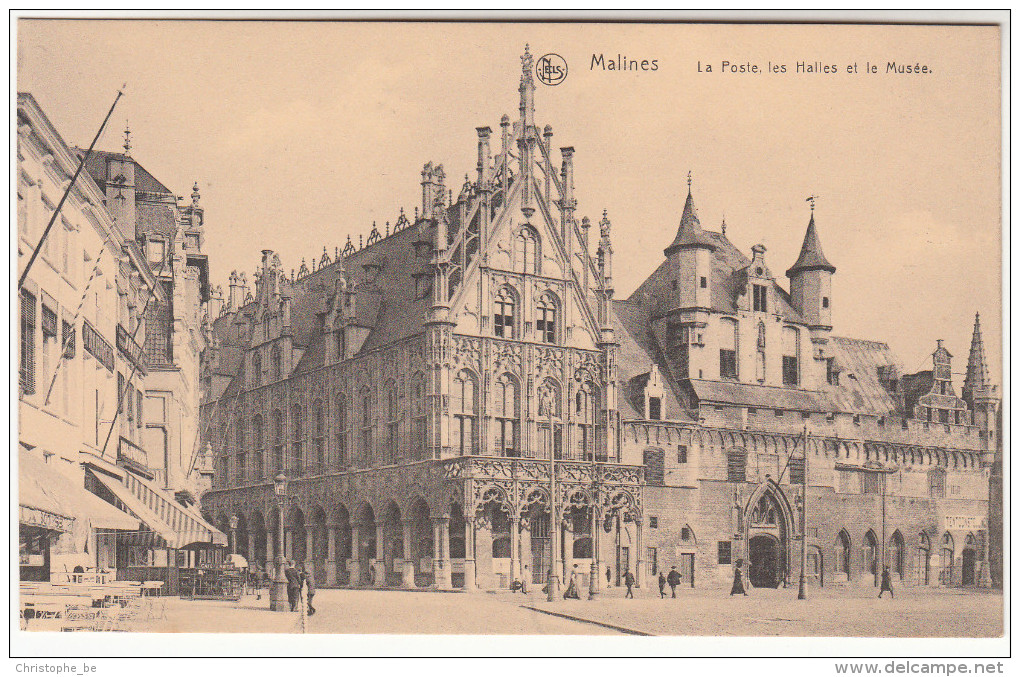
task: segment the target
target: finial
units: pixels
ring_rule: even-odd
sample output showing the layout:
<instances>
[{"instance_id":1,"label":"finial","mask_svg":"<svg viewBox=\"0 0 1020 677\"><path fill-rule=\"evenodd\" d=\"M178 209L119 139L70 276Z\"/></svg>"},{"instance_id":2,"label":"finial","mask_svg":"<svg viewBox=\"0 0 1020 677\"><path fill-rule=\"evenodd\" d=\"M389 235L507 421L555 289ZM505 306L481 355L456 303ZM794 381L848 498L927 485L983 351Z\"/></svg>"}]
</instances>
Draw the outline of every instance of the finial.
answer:
<instances>
[{"instance_id":1,"label":"finial","mask_svg":"<svg viewBox=\"0 0 1020 677\"><path fill-rule=\"evenodd\" d=\"M131 133L129 126L129 122L127 119L125 122L124 141L123 148L124 146L125 155L130 155L131 143L130 137Z\"/></svg>"},{"instance_id":2,"label":"finial","mask_svg":"<svg viewBox=\"0 0 1020 677\"><path fill-rule=\"evenodd\" d=\"M812 215L815 210L815 203L816 199L820 196L814 195L812 195L805 199L810 203L810 209L812 213Z\"/></svg>"},{"instance_id":3,"label":"finial","mask_svg":"<svg viewBox=\"0 0 1020 677\"><path fill-rule=\"evenodd\" d=\"M360 233L359 236L359 249L363 249L363 237Z\"/></svg>"},{"instance_id":4,"label":"finial","mask_svg":"<svg viewBox=\"0 0 1020 677\"><path fill-rule=\"evenodd\" d=\"M591 225L589 217L585 216L584 216L581 221L581 228L585 230L586 232L590 227Z\"/></svg>"},{"instance_id":5,"label":"finial","mask_svg":"<svg viewBox=\"0 0 1020 677\"><path fill-rule=\"evenodd\" d=\"M335 246L335 251L334 260L336 260L338 261L340 257L339 254L339 247L337 246Z\"/></svg>"},{"instance_id":6,"label":"finial","mask_svg":"<svg viewBox=\"0 0 1020 677\"><path fill-rule=\"evenodd\" d=\"M385 225L385 237L389 237L390 233L390 222L386 220Z\"/></svg>"},{"instance_id":7,"label":"finial","mask_svg":"<svg viewBox=\"0 0 1020 677\"><path fill-rule=\"evenodd\" d=\"M419 218L419 210L417 206L414 209L415 218L415 222L417 222Z\"/></svg>"},{"instance_id":8,"label":"finial","mask_svg":"<svg viewBox=\"0 0 1020 677\"><path fill-rule=\"evenodd\" d=\"M195 181L193 187L193 191L191 195L192 201L193 203L197 203L200 199L199 186L197 181Z\"/></svg>"},{"instance_id":9,"label":"finial","mask_svg":"<svg viewBox=\"0 0 1020 677\"><path fill-rule=\"evenodd\" d=\"M522 62L522 72L526 75L530 75L531 70L533 63L532 55L530 53L529 43L526 43L525 47L524 54L520 57Z\"/></svg>"},{"instance_id":10,"label":"finial","mask_svg":"<svg viewBox=\"0 0 1020 677\"><path fill-rule=\"evenodd\" d=\"M692 172L688 170L687 177L687 186L688 184L689 193L691 192L692 176Z\"/></svg>"},{"instance_id":11,"label":"finial","mask_svg":"<svg viewBox=\"0 0 1020 677\"><path fill-rule=\"evenodd\" d=\"M723 212L721 227L721 232L724 236L726 233L726 226L725 215Z\"/></svg>"}]
</instances>

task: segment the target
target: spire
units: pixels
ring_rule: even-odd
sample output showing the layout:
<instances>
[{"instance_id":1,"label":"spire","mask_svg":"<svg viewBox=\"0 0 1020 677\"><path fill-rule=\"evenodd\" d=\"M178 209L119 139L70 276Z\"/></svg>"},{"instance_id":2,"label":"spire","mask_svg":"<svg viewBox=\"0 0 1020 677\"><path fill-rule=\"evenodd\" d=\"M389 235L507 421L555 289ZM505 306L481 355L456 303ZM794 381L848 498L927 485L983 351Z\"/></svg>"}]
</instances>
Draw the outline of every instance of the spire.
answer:
<instances>
[{"instance_id":1,"label":"spire","mask_svg":"<svg viewBox=\"0 0 1020 677\"><path fill-rule=\"evenodd\" d=\"M836 269L825 257L817 233L814 218L814 196L807 199L812 203L811 216L799 256L795 264L785 274L791 278L802 271L817 270L824 270L830 273L835 273Z\"/></svg>"},{"instance_id":2,"label":"spire","mask_svg":"<svg viewBox=\"0 0 1020 677\"><path fill-rule=\"evenodd\" d=\"M668 257L677 250L691 248L706 248L712 250L716 250L716 245L713 241L702 229L693 198L691 187L692 181L691 172L688 172L687 180L688 188L688 193L675 240L665 249L665 253Z\"/></svg>"},{"instance_id":3,"label":"spire","mask_svg":"<svg viewBox=\"0 0 1020 677\"><path fill-rule=\"evenodd\" d=\"M522 126L521 134L525 135L527 131L534 123L534 98L535 84L533 78L533 58L529 50L529 45L526 43L524 53L521 57L522 67L521 81L519 86L520 98L520 113Z\"/></svg>"},{"instance_id":4,"label":"spire","mask_svg":"<svg viewBox=\"0 0 1020 677\"><path fill-rule=\"evenodd\" d=\"M124 138L124 142L123 146L125 155L130 155L131 143L131 137L130 139L131 132L129 126L129 121L126 120L125 125Z\"/></svg>"},{"instance_id":5,"label":"spire","mask_svg":"<svg viewBox=\"0 0 1020 677\"><path fill-rule=\"evenodd\" d=\"M987 388L989 384L988 373L981 331L979 314L976 313L970 350L962 394L964 399L973 406L973 398L976 393Z\"/></svg>"}]
</instances>

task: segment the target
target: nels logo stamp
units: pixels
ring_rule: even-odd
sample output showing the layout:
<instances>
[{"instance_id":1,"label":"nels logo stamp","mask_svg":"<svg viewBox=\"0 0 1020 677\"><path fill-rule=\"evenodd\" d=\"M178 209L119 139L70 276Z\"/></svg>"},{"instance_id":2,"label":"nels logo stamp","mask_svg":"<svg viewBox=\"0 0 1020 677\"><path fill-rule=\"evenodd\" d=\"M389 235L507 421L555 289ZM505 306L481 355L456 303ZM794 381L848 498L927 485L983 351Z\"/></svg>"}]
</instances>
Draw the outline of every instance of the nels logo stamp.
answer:
<instances>
[{"instance_id":1,"label":"nels logo stamp","mask_svg":"<svg viewBox=\"0 0 1020 677\"><path fill-rule=\"evenodd\" d=\"M548 53L537 60L535 67L536 75L541 82L546 85L553 86L558 85L564 81L568 72L567 62L560 55L553 53Z\"/></svg>"}]
</instances>

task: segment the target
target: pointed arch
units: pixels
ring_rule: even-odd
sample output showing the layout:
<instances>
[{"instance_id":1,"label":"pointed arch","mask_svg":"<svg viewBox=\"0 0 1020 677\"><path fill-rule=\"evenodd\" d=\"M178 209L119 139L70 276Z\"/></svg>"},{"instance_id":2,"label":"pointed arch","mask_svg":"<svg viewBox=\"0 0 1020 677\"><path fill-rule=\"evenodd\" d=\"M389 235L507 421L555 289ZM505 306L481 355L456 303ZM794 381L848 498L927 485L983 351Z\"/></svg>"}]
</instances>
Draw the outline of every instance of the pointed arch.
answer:
<instances>
[{"instance_id":1,"label":"pointed arch","mask_svg":"<svg viewBox=\"0 0 1020 677\"><path fill-rule=\"evenodd\" d=\"M515 248L515 270L522 273L540 275L541 271L542 247L541 238L537 230L529 224L523 224L516 233L514 242Z\"/></svg>"},{"instance_id":2,"label":"pointed arch","mask_svg":"<svg viewBox=\"0 0 1020 677\"><path fill-rule=\"evenodd\" d=\"M535 318L535 324L536 336L539 342L553 344L558 343L559 320L561 303L554 293L547 290L540 295L536 303Z\"/></svg>"},{"instance_id":3,"label":"pointed arch","mask_svg":"<svg viewBox=\"0 0 1020 677\"><path fill-rule=\"evenodd\" d=\"M847 530L843 528L836 535L834 546L835 555L834 562L836 574L845 580L849 581L851 577L851 564L852 560L851 539Z\"/></svg>"},{"instance_id":4,"label":"pointed arch","mask_svg":"<svg viewBox=\"0 0 1020 677\"><path fill-rule=\"evenodd\" d=\"M899 529L895 529L889 540L887 554L886 558L887 566L894 576L898 576L902 581L906 573L906 544L902 534Z\"/></svg>"},{"instance_id":5,"label":"pointed arch","mask_svg":"<svg viewBox=\"0 0 1020 677\"><path fill-rule=\"evenodd\" d=\"M509 284L503 284L497 289L493 302L493 332L495 336L510 339L518 338L517 324L519 319L518 312L520 296L514 287Z\"/></svg>"}]
</instances>

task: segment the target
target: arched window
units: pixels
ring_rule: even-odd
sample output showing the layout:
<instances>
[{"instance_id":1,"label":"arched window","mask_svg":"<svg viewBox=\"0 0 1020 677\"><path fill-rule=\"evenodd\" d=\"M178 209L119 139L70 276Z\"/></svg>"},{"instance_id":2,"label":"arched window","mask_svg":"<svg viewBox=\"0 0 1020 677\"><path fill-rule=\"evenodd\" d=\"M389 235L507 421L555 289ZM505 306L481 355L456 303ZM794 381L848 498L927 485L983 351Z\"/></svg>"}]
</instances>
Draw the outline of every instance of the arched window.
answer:
<instances>
[{"instance_id":1,"label":"arched window","mask_svg":"<svg viewBox=\"0 0 1020 677\"><path fill-rule=\"evenodd\" d=\"M849 536L845 530L839 532L836 539L835 548L835 569L837 574L840 574L848 580L850 579L851 545Z\"/></svg>"},{"instance_id":2,"label":"arched window","mask_svg":"<svg viewBox=\"0 0 1020 677\"><path fill-rule=\"evenodd\" d=\"M253 479L262 479L264 476L264 467L263 463L264 455L264 427L262 415L255 415L252 420L253 441L254 457L252 467Z\"/></svg>"},{"instance_id":3,"label":"arched window","mask_svg":"<svg viewBox=\"0 0 1020 677\"><path fill-rule=\"evenodd\" d=\"M511 557L511 524L507 514L501 507L491 502L488 506L492 537L492 556L494 559L499 558L503 559Z\"/></svg>"},{"instance_id":4,"label":"arched window","mask_svg":"<svg viewBox=\"0 0 1020 677\"><path fill-rule=\"evenodd\" d=\"M248 479L247 472L247 449L245 443L245 436L246 432L244 420L239 418L237 425L236 432L236 461L237 481L242 484Z\"/></svg>"},{"instance_id":5,"label":"arched window","mask_svg":"<svg viewBox=\"0 0 1020 677\"><path fill-rule=\"evenodd\" d=\"M475 443L477 412L476 395L476 384L474 376L466 369L458 373L453 382L452 403L451 409L454 417L453 443L454 447L462 455L469 455L475 452Z\"/></svg>"},{"instance_id":6,"label":"arched window","mask_svg":"<svg viewBox=\"0 0 1020 677\"><path fill-rule=\"evenodd\" d=\"M279 381L282 377L282 358L280 346L278 344L274 344L271 349L270 358L271 356L271 381Z\"/></svg>"},{"instance_id":7,"label":"arched window","mask_svg":"<svg viewBox=\"0 0 1020 677\"><path fill-rule=\"evenodd\" d=\"M592 549L591 526L592 514L589 507L575 508L570 514L571 525L573 533L573 546L572 553L574 559L590 559L592 555Z\"/></svg>"},{"instance_id":8,"label":"arched window","mask_svg":"<svg viewBox=\"0 0 1020 677\"><path fill-rule=\"evenodd\" d=\"M304 458L302 442L304 433L303 424L303 414L301 406L296 404L292 409L292 428L293 432L292 443L292 470L295 476L300 475L304 469Z\"/></svg>"},{"instance_id":9,"label":"arched window","mask_svg":"<svg viewBox=\"0 0 1020 677\"><path fill-rule=\"evenodd\" d=\"M551 294L545 293L540 296L536 310L536 329L538 340L545 343L556 343L557 315L557 305Z\"/></svg>"},{"instance_id":10,"label":"arched window","mask_svg":"<svg viewBox=\"0 0 1020 677\"><path fill-rule=\"evenodd\" d=\"M316 472L318 475L325 471L326 458L325 415L322 400L316 400L313 405L313 417Z\"/></svg>"},{"instance_id":11,"label":"arched window","mask_svg":"<svg viewBox=\"0 0 1020 677\"><path fill-rule=\"evenodd\" d=\"M493 413L495 421L494 440L494 450L497 455L512 457L519 456L518 441L519 404L516 378L504 372L496 381L493 388Z\"/></svg>"},{"instance_id":12,"label":"arched window","mask_svg":"<svg viewBox=\"0 0 1020 677\"><path fill-rule=\"evenodd\" d=\"M596 451L596 418L598 406L597 388L589 381L585 381L575 393L575 418L577 429L577 459L591 461Z\"/></svg>"},{"instance_id":13,"label":"arched window","mask_svg":"<svg viewBox=\"0 0 1020 677\"><path fill-rule=\"evenodd\" d=\"M878 540L873 531L870 530L865 534L863 552L863 558L864 572L872 576L877 576L878 572Z\"/></svg>"},{"instance_id":14,"label":"arched window","mask_svg":"<svg viewBox=\"0 0 1020 677\"><path fill-rule=\"evenodd\" d=\"M527 274L541 274L541 254L540 240L537 232L531 227L526 225L520 229L515 240L515 251L518 269Z\"/></svg>"},{"instance_id":15,"label":"arched window","mask_svg":"<svg viewBox=\"0 0 1020 677\"><path fill-rule=\"evenodd\" d=\"M947 531L941 539L939 582L942 585L952 585L954 581L953 577L954 559L954 542L952 537Z\"/></svg>"},{"instance_id":16,"label":"arched window","mask_svg":"<svg viewBox=\"0 0 1020 677\"><path fill-rule=\"evenodd\" d=\"M515 309L516 305L514 292L508 286L502 286L497 293L494 302L493 318L494 336L512 339L516 337L515 326Z\"/></svg>"},{"instance_id":17,"label":"arched window","mask_svg":"<svg viewBox=\"0 0 1020 677\"><path fill-rule=\"evenodd\" d=\"M557 459L562 457L562 414L561 391L558 383L553 378L546 378L538 389L538 419L539 457L549 459L554 452Z\"/></svg>"},{"instance_id":18,"label":"arched window","mask_svg":"<svg viewBox=\"0 0 1020 677\"><path fill-rule=\"evenodd\" d=\"M372 459L372 416L371 393L367 387L363 387L360 392L361 420L360 439L361 437L360 450L362 463L366 465L370 464Z\"/></svg>"},{"instance_id":19,"label":"arched window","mask_svg":"<svg viewBox=\"0 0 1020 677\"><path fill-rule=\"evenodd\" d=\"M278 409L273 411L272 416L273 443L274 445L274 471L281 472L285 470L283 450L284 439L283 422L282 412Z\"/></svg>"},{"instance_id":20,"label":"arched window","mask_svg":"<svg viewBox=\"0 0 1020 677\"><path fill-rule=\"evenodd\" d=\"M413 460L422 460L424 456L426 432L425 428L426 418L425 401L425 382L423 373L419 372L412 377L411 384L411 405L412 425L411 444Z\"/></svg>"},{"instance_id":21,"label":"arched window","mask_svg":"<svg viewBox=\"0 0 1020 677\"><path fill-rule=\"evenodd\" d=\"M256 350L252 356L252 364L251 387L258 387L261 385L262 371L262 367L261 354Z\"/></svg>"},{"instance_id":22,"label":"arched window","mask_svg":"<svg viewBox=\"0 0 1020 677\"><path fill-rule=\"evenodd\" d=\"M348 454L349 426L349 421L347 405L343 394L341 393L336 396L336 445L337 463L340 468L346 467L349 461Z\"/></svg>"},{"instance_id":23,"label":"arched window","mask_svg":"<svg viewBox=\"0 0 1020 677\"><path fill-rule=\"evenodd\" d=\"M918 539L917 558L917 583L920 585L930 585L931 551L931 543L927 533L921 532Z\"/></svg>"},{"instance_id":24,"label":"arched window","mask_svg":"<svg viewBox=\"0 0 1020 677\"><path fill-rule=\"evenodd\" d=\"M393 464L397 462L398 448L398 416L397 389L395 381L391 379L385 384L386 400L387 430L387 438L385 454L386 464Z\"/></svg>"},{"instance_id":25,"label":"arched window","mask_svg":"<svg viewBox=\"0 0 1020 677\"><path fill-rule=\"evenodd\" d=\"M897 575L902 580L905 575L906 554L905 542L901 533L897 529L890 538L886 559L891 573Z\"/></svg>"}]
</instances>

